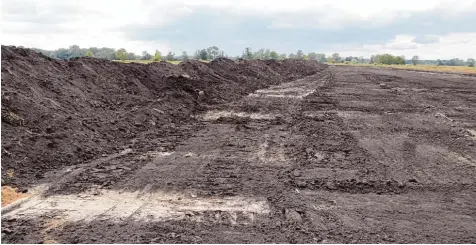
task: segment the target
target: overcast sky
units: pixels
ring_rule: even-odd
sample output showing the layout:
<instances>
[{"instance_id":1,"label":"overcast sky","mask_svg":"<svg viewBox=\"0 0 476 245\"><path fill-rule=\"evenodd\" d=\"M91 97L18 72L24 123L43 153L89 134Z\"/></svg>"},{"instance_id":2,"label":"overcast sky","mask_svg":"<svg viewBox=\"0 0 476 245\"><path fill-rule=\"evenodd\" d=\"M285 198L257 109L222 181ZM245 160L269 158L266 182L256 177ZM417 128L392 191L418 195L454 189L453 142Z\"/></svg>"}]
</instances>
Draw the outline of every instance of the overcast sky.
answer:
<instances>
[{"instance_id":1,"label":"overcast sky","mask_svg":"<svg viewBox=\"0 0 476 245\"><path fill-rule=\"evenodd\" d=\"M337 51L342 56L363 56L368 57L372 54L385 53L404 55L409 58L414 55L419 55L421 59L476 58L476 0L407 0L389 1L353 0L289 1L243 0L239 1L225 0L144 0L140 1L96 0L69 1L61 0L2 0L2 44L50 49L55 49L76 44L82 47L101 47L124 48L138 54L144 50L153 52L157 49L163 52L174 51L178 53L184 50L189 52L215 45L230 55L239 55L245 47L250 47L255 51L260 48L268 48L284 53L296 52L299 48L306 53L315 52L330 54Z\"/></svg>"}]
</instances>

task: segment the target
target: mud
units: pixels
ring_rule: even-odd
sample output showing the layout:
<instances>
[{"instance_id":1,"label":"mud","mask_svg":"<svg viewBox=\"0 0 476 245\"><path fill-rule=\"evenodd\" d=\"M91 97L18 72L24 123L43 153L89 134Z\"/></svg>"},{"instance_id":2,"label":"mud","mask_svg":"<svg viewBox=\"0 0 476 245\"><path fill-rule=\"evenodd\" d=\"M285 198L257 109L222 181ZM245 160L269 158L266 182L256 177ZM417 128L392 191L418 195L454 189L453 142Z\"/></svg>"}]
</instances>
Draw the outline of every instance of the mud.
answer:
<instances>
[{"instance_id":1,"label":"mud","mask_svg":"<svg viewBox=\"0 0 476 245\"><path fill-rule=\"evenodd\" d=\"M144 76L158 77L149 93L172 93L181 95L159 105L136 104L135 116L150 107L163 111L165 126L143 131L136 130L130 140L136 144L116 143L125 139L119 137L108 145L121 146L76 162L55 163L41 171L43 179L29 178L24 182L8 182L29 187L31 196L28 200L2 210L2 241L10 243L33 242L94 243L397 243L476 243L476 237L476 141L473 133L476 129L476 77L453 74L437 74L400 70L338 66L329 67L302 61L266 62L262 61L233 63L227 60L218 60L207 64L191 62L169 69L167 63L146 66L109 63L98 74L126 74L131 78L136 78L135 72ZM14 88L6 82L23 83L4 74L3 65L26 63L32 53L24 56L2 62L2 88ZM54 63L70 72L81 61L98 70L102 63L89 64L97 60L81 59L66 63L46 61L50 70ZM2 129L11 135L30 126L16 124L13 115L8 124L2 121ZM12 111L27 122L32 119L14 107L5 107L6 112ZM196 88L206 92L206 100L200 100L193 95ZM61 154L63 147L44 150L52 154ZM117 118L118 123L129 125L128 116ZM15 91L21 94L31 90L18 85ZM124 92L112 92L111 97L125 98ZM44 127L56 121L37 119ZM81 115L81 102L71 113ZM16 159L27 151L12 153L11 159ZM115 85L131 80L114 78ZM67 142L78 144L80 138L69 138ZM187 105L187 111L178 111L179 105ZM24 74L25 84L37 84L29 80ZM137 78L136 84L148 84L143 80ZM2 133L2 171L4 158ZM159 74L175 73L168 78ZM19 57L24 50L14 50ZM121 106L114 106L114 110L123 110ZM32 63L24 69L34 69ZM148 96L134 95L145 100ZM2 94L2 120L4 111Z\"/></svg>"}]
</instances>

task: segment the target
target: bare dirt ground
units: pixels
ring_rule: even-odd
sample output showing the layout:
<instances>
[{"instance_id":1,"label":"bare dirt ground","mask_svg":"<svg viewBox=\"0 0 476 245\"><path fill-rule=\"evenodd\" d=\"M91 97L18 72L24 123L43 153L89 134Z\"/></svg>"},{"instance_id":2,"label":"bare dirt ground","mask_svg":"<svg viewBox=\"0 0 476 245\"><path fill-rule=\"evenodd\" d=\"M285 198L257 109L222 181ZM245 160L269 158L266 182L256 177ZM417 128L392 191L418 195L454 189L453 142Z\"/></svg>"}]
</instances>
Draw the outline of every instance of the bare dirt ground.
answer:
<instances>
[{"instance_id":1,"label":"bare dirt ground","mask_svg":"<svg viewBox=\"0 0 476 245\"><path fill-rule=\"evenodd\" d=\"M176 130L164 137L154 134L146 145L124 145L121 149L95 156L83 163L59 166L43 173L41 179L24 182L31 197L2 209L2 241L6 243L35 242L89 243L388 243L476 243L476 92L476 78L470 76L347 66L328 66L315 70L311 76L264 83L222 103L208 103L189 113L187 121L175 123Z\"/></svg>"}]
</instances>

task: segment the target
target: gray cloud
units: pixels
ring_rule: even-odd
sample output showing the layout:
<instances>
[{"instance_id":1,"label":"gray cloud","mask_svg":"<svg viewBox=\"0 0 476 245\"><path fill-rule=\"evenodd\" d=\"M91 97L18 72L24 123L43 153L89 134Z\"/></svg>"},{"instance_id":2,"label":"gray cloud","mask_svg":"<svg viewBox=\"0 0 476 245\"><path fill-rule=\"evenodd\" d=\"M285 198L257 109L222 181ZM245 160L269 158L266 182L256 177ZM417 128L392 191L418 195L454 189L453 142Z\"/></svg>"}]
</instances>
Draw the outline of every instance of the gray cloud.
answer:
<instances>
[{"instance_id":1,"label":"gray cloud","mask_svg":"<svg viewBox=\"0 0 476 245\"><path fill-rule=\"evenodd\" d=\"M332 5L323 5L319 8L303 9L292 11L264 11L240 9L184 4L179 1L158 3L145 0L148 5L144 8L137 8L125 17L126 21L104 25L80 27L90 28L100 35L115 34L114 43L126 42L149 43L159 42L170 43L172 49L192 51L201 48L216 45L233 55L240 54L245 47L250 47L256 50L263 47L289 53L298 50L324 52L331 50L363 47L367 45L379 45L396 50L418 49L422 45L440 42L438 37L453 33L476 32L476 16L473 11L465 11L457 13L453 10L449 11L444 6L425 11L401 11L383 12L366 19L356 13L352 14ZM100 15L97 19L111 22L109 15L115 8L107 9L84 10L79 4L67 1L49 2L21 1L4 1L2 12L5 33L17 35L10 40L21 39L22 34L49 36L62 33L79 33L77 23L84 23L82 18ZM407 35L416 36L411 43L390 43L397 35ZM120 10L127 12L127 4L122 4ZM127 21L136 15L140 21ZM76 39L72 39L70 44L75 44ZM123 20L119 14L117 20Z\"/></svg>"},{"instance_id":2,"label":"gray cloud","mask_svg":"<svg viewBox=\"0 0 476 245\"><path fill-rule=\"evenodd\" d=\"M411 41L413 42L423 44L438 43L440 41L440 37L436 35L418 35Z\"/></svg>"},{"instance_id":3,"label":"gray cloud","mask_svg":"<svg viewBox=\"0 0 476 245\"><path fill-rule=\"evenodd\" d=\"M153 26L131 25L118 29L125 33L130 40L169 40L173 49L194 50L198 48L214 45L218 46L233 54L240 54L244 47L248 46L257 49L263 47L268 47L283 52L295 52L298 48L307 51L321 51L328 50L339 44L354 47L375 44L385 44L394 39L396 35L404 34L416 36L414 42L409 44L399 44L394 47L388 47L396 50L415 49L421 44L438 41L438 35L444 35L454 32L476 32L476 28L471 23L476 22L476 15L465 13L449 18L442 14L440 9L426 12L420 12L411 14L397 13L401 18L387 24L369 25L362 21L357 21L346 28L334 29L325 29L317 28L312 23L318 21L319 14L308 11L285 14L277 19L291 25L291 28L269 28L277 23L276 19L272 17L249 16L245 18L239 15L229 14L196 8L192 14L178 19L166 26ZM241 45L239 45L231 40L240 40Z\"/></svg>"}]
</instances>

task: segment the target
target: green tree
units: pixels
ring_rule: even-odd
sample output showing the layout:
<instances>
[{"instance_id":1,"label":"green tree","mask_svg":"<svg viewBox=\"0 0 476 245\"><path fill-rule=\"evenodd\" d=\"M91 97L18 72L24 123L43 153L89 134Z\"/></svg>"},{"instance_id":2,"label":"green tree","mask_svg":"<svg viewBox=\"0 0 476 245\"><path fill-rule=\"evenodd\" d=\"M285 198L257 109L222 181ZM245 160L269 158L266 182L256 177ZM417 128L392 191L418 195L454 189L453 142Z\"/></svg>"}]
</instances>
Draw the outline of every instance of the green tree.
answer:
<instances>
[{"instance_id":1,"label":"green tree","mask_svg":"<svg viewBox=\"0 0 476 245\"><path fill-rule=\"evenodd\" d=\"M412 57L412 63L413 65L417 65L419 62L419 56L416 55Z\"/></svg>"},{"instance_id":2,"label":"green tree","mask_svg":"<svg viewBox=\"0 0 476 245\"><path fill-rule=\"evenodd\" d=\"M310 54L309 52L307 56L309 60L317 60L318 58L316 53L312 52Z\"/></svg>"},{"instance_id":3,"label":"green tree","mask_svg":"<svg viewBox=\"0 0 476 245\"><path fill-rule=\"evenodd\" d=\"M294 58L300 59L304 59L304 54L302 50L298 50L296 54L296 57Z\"/></svg>"},{"instance_id":4,"label":"green tree","mask_svg":"<svg viewBox=\"0 0 476 245\"><path fill-rule=\"evenodd\" d=\"M450 66L465 66L467 65L465 61L464 63L464 60L458 58L454 58L452 59L451 59L445 62L445 65Z\"/></svg>"},{"instance_id":5,"label":"green tree","mask_svg":"<svg viewBox=\"0 0 476 245\"><path fill-rule=\"evenodd\" d=\"M144 60L148 60L152 59L152 55L147 52L148 51L144 51L143 50L141 59Z\"/></svg>"},{"instance_id":6,"label":"green tree","mask_svg":"<svg viewBox=\"0 0 476 245\"><path fill-rule=\"evenodd\" d=\"M199 53L199 58L202 60L208 60L209 56L209 55L206 49L202 49Z\"/></svg>"},{"instance_id":7,"label":"green tree","mask_svg":"<svg viewBox=\"0 0 476 245\"><path fill-rule=\"evenodd\" d=\"M318 61L323 63L327 61L326 56L326 55L321 53L319 54L320 53L316 54L317 58Z\"/></svg>"},{"instance_id":8,"label":"green tree","mask_svg":"<svg viewBox=\"0 0 476 245\"><path fill-rule=\"evenodd\" d=\"M93 57L93 52L92 54L91 50L89 50L86 52L86 56L89 57Z\"/></svg>"},{"instance_id":9,"label":"green tree","mask_svg":"<svg viewBox=\"0 0 476 245\"><path fill-rule=\"evenodd\" d=\"M332 58L335 63L339 63L341 60L341 58L339 54L337 53L333 53L332 56Z\"/></svg>"},{"instance_id":10,"label":"green tree","mask_svg":"<svg viewBox=\"0 0 476 245\"><path fill-rule=\"evenodd\" d=\"M114 60L116 57L115 50L111 48L102 48L97 51L99 52L94 53L94 54L96 58L100 58L110 60Z\"/></svg>"},{"instance_id":11,"label":"green tree","mask_svg":"<svg viewBox=\"0 0 476 245\"><path fill-rule=\"evenodd\" d=\"M207 48L206 52L207 50L208 58L206 59L212 60L214 59L218 56L220 52L218 47L217 46L214 46Z\"/></svg>"},{"instance_id":12,"label":"green tree","mask_svg":"<svg viewBox=\"0 0 476 245\"><path fill-rule=\"evenodd\" d=\"M162 57L162 55L160 51L156 50L155 55L154 53L153 61L161 61Z\"/></svg>"},{"instance_id":13,"label":"green tree","mask_svg":"<svg viewBox=\"0 0 476 245\"><path fill-rule=\"evenodd\" d=\"M127 51L123 48L122 48L116 51L116 59L121 60L126 60L127 58Z\"/></svg>"},{"instance_id":14,"label":"green tree","mask_svg":"<svg viewBox=\"0 0 476 245\"><path fill-rule=\"evenodd\" d=\"M253 54L251 50L251 48L247 47L243 53L242 58L248 60L254 59L253 58Z\"/></svg>"},{"instance_id":15,"label":"green tree","mask_svg":"<svg viewBox=\"0 0 476 245\"><path fill-rule=\"evenodd\" d=\"M174 61L175 59L175 54L170 51L169 51L165 58L167 61Z\"/></svg>"},{"instance_id":16,"label":"green tree","mask_svg":"<svg viewBox=\"0 0 476 245\"><path fill-rule=\"evenodd\" d=\"M136 60L137 58L137 56L132 52L128 53L127 54L127 60Z\"/></svg>"},{"instance_id":17,"label":"green tree","mask_svg":"<svg viewBox=\"0 0 476 245\"><path fill-rule=\"evenodd\" d=\"M405 57L403 56L394 56L390 54L379 54L371 57L371 63L376 63L390 65L392 64L403 65L406 63Z\"/></svg>"},{"instance_id":18,"label":"green tree","mask_svg":"<svg viewBox=\"0 0 476 245\"><path fill-rule=\"evenodd\" d=\"M265 60L269 60L271 59L270 52L271 54L271 50L270 49L266 49L263 54L263 59Z\"/></svg>"},{"instance_id":19,"label":"green tree","mask_svg":"<svg viewBox=\"0 0 476 245\"><path fill-rule=\"evenodd\" d=\"M80 57L84 56L85 55L81 49L78 45L73 45L69 47L69 58Z\"/></svg>"},{"instance_id":20,"label":"green tree","mask_svg":"<svg viewBox=\"0 0 476 245\"><path fill-rule=\"evenodd\" d=\"M274 51L270 51L270 55L269 53L270 59L274 60L278 60L279 58L279 57L278 53Z\"/></svg>"},{"instance_id":21,"label":"green tree","mask_svg":"<svg viewBox=\"0 0 476 245\"><path fill-rule=\"evenodd\" d=\"M186 51L184 51L183 50L181 59L184 61L188 60L189 58Z\"/></svg>"},{"instance_id":22,"label":"green tree","mask_svg":"<svg viewBox=\"0 0 476 245\"><path fill-rule=\"evenodd\" d=\"M279 56L279 60L283 60L287 58L287 55L283 53L284 54L280 54Z\"/></svg>"},{"instance_id":23,"label":"green tree","mask_svg":"<svg viewBox=\"0 0 476 245\"><path fill-rule=\"evenodd\" d=\"M466 62L469 67L475 67L476 63L475 65L476 62L475 59L469 58Z\"/></svg>"},{"instance_id":24,"label":"green tree","mask_svg":"<svg viewBox=\"0 0 476 245\"><path fill-rule=\"evenodd\" d=\"M264 57L264 49L261 49L257 51L253 54L253 59L263 59Z\"/></svg>"}]
</instances>

